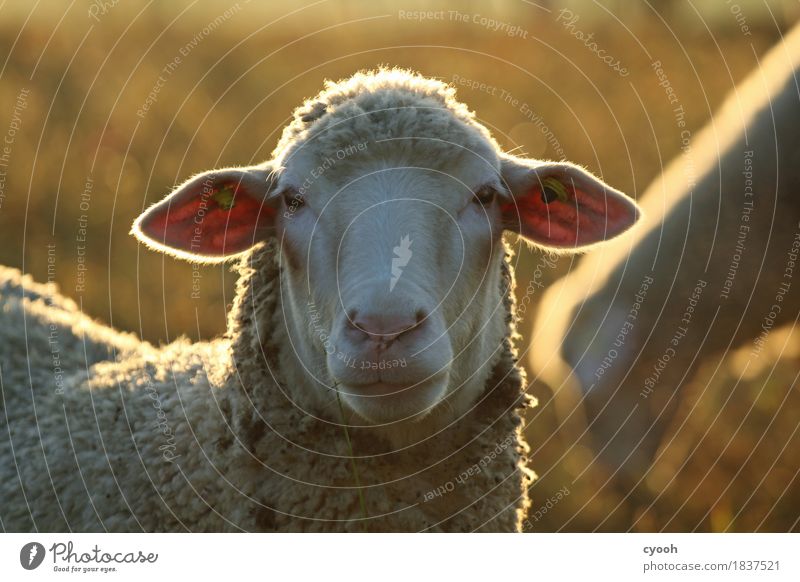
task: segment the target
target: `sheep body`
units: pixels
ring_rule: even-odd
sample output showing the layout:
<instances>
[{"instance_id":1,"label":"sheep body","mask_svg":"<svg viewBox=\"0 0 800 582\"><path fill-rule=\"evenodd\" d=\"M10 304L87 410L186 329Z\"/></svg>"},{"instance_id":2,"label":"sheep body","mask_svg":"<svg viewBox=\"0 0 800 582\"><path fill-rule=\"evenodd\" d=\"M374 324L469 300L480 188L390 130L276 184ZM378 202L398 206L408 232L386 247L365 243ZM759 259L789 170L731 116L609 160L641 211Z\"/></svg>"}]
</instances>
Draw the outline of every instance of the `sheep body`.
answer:
<instances>
[{"instance_id":1,"label":"sheep body","mask_svg":"<svg viewBox=\"0 0 800 582\"><path fill-rule=\"evenodd\" d=\"M640 200L645 212L644 223L635 235L583 259L579 267L544 293L532 340L545 336L551 339L532 352L532 369L556 391L566 416L586 406L588 428L601 457L628 485L638 482L654 457L678 403L680 391L700 362L715 361L729 350L751 343L751 358L759 358L759 344L772 328L797 321L800 293L784 285L796 286L796 257L800 242L800 101L800 27L796 27L760 61L759 67L729 95L710 123L696 135L689 148L648 187ZM585 425L573 427L577 435L583 433Z\"/></svg>"},{"instance_id":2,"label":"sheep body","mask_svg":"<svg viewBox=\"0 0 800 582\"><path fill-rule=\"evenodd\" d=\"M278 273L274 249L245 259L228 338L194 344L182 339L159 349L89 320L54 289L23 280L15 270L3 269L2 329L28 331L2 350L3 422L11 438L0 440L0 494L4 500L1 518L5 531L359 531L366 530L419 531L517 530L527 505L527 487L532 475L526 467L519 412L524 403L521 371L516 367L510 340L483 401L462 422L407 452L382 451L368 429L350 429L355 455L375 456L356 460L370 520L364 520L341 427L311 418L286 398L275 362L265 363L246 306L255 299L261 312L274 314ZM54 386L49 335L52 325L58 329L62 366L66 371L61 388ZM233 365L232 346L239 357ZM282 341L279 332L270 342Z\"/></svg>"}]
</instances>

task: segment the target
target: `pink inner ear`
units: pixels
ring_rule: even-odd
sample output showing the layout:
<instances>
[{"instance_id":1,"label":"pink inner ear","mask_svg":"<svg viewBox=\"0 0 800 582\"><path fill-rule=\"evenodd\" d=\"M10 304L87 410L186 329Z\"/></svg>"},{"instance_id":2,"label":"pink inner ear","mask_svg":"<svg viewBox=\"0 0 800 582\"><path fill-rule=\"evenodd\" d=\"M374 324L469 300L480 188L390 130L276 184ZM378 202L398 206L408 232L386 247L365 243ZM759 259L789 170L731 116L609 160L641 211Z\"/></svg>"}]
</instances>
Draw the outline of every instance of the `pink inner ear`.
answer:
<instances>
[{"instance_id":1,"label":"pink inner ear","mask_svg":"<svg viewBox=\"0 0 800 582\"><path fill-rule=\"evenodd\" d=\"M155 241L175 249L190 253L207 256L223 256L242 252L264 238L265 232L273 225L276 212L274 208L253 197L238 182L214 184L214 190L208 193L199 187L172 197L154 208L144 217L139 226L143 233ZM227 189L234 194L229 208L219 202L217 195ZM229 202L223 197L222 202Z\"/></svg>"},{"instance_id":2,"label":"pink inner ear","mask_svg":"<svg viewBox=\"0 0 800 582\"><path fill-rule=\"evenodd\" d=\"M542 187L538 185L521 198L503 205L501 209L506 227L533 241L560 248L580 247L609 239L628 229L636 220L636 215L633 205L615 193L606 193L590 194L569 184L564 184L567 194L567 200L555 199L549 203L545 202L542 193Z\"/></svg>"}]
</instances>

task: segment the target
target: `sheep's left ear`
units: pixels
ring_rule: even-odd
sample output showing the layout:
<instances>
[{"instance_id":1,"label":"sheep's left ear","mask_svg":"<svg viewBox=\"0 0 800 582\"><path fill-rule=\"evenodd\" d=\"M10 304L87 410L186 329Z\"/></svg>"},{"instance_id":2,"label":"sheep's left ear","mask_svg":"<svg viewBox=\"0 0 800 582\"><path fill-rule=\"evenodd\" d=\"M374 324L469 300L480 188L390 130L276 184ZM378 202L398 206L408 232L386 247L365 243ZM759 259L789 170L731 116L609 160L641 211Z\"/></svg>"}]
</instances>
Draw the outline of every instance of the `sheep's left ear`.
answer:
<instances>
[{"instance_id":1,"label":"sheep's left ear","mask_svg":"<svg viewBox=\"0 0 800 582\"><path fill-rule=\"evenodd\" d=\"M578 166L565 162L542 162L504 155L501 161L502 179L511 192L513 200L501 205L504 229L516 232L533 243L549 248L567 250L572 249L577 250L612 238L626 231L639 220L641 213L634 201Z\"/></svg>"},{"instance_id":2,"label":"sheep's left ear","mask_svg":"<svg viewBox=\"0 0 800 582\"><path fill-rule=\"evenodd\" d=\"M170 195L149 208L135 221L131 232L141 241L149 246L175 256L193 261L216 262L225 260L247 250L273 233L279 201L270 197L275 182L271 167L269 163L250 167L214 170L197 175L176 188Z\"/></svg>"}]
</instances>

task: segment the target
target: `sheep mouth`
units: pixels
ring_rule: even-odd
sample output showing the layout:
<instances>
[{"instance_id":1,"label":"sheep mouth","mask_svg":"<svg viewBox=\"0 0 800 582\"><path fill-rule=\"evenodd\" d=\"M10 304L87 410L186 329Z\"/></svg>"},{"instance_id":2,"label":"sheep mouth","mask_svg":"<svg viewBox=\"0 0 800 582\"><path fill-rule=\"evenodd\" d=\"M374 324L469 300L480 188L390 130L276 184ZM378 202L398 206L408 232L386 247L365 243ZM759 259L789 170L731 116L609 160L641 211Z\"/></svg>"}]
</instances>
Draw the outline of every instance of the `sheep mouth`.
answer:
<instances>
[{"instance_id":1,"label":"sheep mouth","mask_svg":"<svg viewBox=\"0 0 800 582\"><path fill-rule=\"evenodd\" d=\"M419 386L418 384L397 383L382 381L353 384L347 384L352 392L361 397L372 397L399 396L413 390Z\"/></svg>"},{"instance_id":2,"label":"sheep mouth","mask_svg":"<svg viewBox=\"0 0 800 582\"><path fill-rule=\"evenodd\" d=\"M386 423L412 419L417 420L427 415L445 396L447 385L446 374L415 383L394 383L383 381L367 383L339 385L339 390L343 400L352 411L371 423Z\"/></svg>"}]
</instances>

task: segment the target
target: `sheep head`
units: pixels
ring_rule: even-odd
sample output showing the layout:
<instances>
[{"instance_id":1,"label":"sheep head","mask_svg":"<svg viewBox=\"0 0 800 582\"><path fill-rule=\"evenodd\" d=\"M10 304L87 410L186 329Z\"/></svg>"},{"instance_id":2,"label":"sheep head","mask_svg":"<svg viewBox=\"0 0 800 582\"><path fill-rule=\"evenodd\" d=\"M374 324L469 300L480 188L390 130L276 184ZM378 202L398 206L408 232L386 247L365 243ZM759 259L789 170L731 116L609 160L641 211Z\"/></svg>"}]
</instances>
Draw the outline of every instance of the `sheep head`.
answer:
<instances>
[{"instance_id":1,"label":"sheep head","mask_svg":"<svg viewBox=\"0 0 800 582\"><path fill-rule=\"evenodd\" d=\"M631 200L579 167L565 162L543 162L506 155L445 84L395 70L358 75L328 88L296 111L271 161L256 166L212 171L195 176L137 218L132 232L150 247L193 261L223 261L244 253L270 237L278 239L283 267L281 301L290 350L311 386L338 389L347 408L371 424L423 418L435 410L461 414L478 398L508 332L502 294L503 231L512 231L536 246L574 253L620 234L636 222L640 212Z\"/></svg>"}]
</instances>

